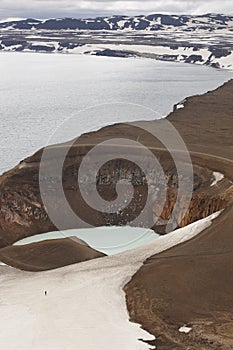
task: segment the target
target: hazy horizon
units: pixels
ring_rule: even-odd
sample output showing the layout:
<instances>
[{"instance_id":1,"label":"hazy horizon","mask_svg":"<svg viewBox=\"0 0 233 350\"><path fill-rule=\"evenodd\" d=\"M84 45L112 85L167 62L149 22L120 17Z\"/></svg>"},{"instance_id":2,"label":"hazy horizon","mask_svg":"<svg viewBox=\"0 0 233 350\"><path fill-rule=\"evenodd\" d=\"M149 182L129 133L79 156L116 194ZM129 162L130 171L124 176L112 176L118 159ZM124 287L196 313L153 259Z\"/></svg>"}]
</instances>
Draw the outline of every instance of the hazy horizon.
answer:
<instances>
[{"instance_id":1,"label":"hazy horizon","mask_svg":"<svg viewBox=\"0 0 233 350\"><path fill-rule=\"evenodd\" d=\"M214 15L224 15L233 16L233 14L222 13L212 12L199 14L195 15L188 13L184 13L180 14L176 13L158 12L152 12L148 13L139 13L134 15L123 13L117 14L115 13L111 14L99 15L93 16L95 15L90 16L86 15L74 16L63 16L39 17L31 17L33 16L25 17L0 17L0 21L16 21L28 19L35 19L39 20L52 19L63 19L67 18L78 19L87 19L99 17L120 16L133 16L131 17L138 16L146 16L154 14L156 15L160 15L181 16L203 16L211 14Z\"/></svg>"},{"instance_id":2,"label":"hazy horizon","mask_svg":"<svg viewBox=\"0 0 233 350\"><path fill-rule=\"evenodd\" d=\"M156 1L147 0L143 1L133 0L117 1L119 0L97 0L93 1L83 0L79 1L71 0L19 0L17 3L12 0L2 0L0 7L0 20L11 18L36 18L40 19L53 18L62 18L66 17L79 18L103 17L104 16L119 15L134 16L138 15L159 14L182 15L201 15L209 13L224 14L228 15L233 14L233 7L232 0L224 0L221 2L214 0L207 0L203 2L202 0L196 0L194 3L189 0L160 0Z\"/></svg>"}]
</instances>

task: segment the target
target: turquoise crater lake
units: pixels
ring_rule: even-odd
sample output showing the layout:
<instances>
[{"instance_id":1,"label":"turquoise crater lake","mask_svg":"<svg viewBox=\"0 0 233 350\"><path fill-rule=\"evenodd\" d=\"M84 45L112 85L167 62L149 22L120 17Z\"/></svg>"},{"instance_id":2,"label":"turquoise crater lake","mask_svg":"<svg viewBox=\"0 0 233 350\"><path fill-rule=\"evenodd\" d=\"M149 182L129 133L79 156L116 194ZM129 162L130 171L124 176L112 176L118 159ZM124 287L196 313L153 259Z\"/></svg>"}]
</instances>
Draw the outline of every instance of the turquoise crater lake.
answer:
<instances>
[{"instance_id":1,"label":"turquoise crater lake","mask_svg":"<svg viewBox=\"0 0 233 350\"><path fill-rule=\"evenodd\" d=\"M117 227L115 226L111 227L105 226L107 227L101 227L86 229L74 229L62 231L55 231L37 235L28 237L17 242L13 245L26 245L32 243L48 240L61 239L68 237L76 237L84 241L93 248L108 255L112 255L136 248L148 244L153 241L160 236L150 229L142 228L136 228L127 226L123 227Z\"/></svg>"}]
</instances>

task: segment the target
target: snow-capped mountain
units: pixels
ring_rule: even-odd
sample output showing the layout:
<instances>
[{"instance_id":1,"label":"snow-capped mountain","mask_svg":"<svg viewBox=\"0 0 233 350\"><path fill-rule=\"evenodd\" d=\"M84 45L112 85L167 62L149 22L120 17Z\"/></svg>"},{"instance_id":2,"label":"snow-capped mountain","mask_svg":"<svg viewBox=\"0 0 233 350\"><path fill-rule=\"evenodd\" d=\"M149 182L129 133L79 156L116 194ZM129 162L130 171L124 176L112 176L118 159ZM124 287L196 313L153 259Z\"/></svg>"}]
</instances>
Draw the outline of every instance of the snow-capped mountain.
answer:
<instances>
[{"instance_id":1,"label":"snow-capped mountain","mask_svg":"<svg viewBox=\"0 0 233 350\"><path fill-rule=\"evenodd\" d=\"M26 30L34 29L55 30L146 30L150 31L165 30L168 28L182 29L184 31L193 31L204 30L208 31L223 30L225 29L233 31L233 15L231 16L216 14L209 14L197 16L183 15L175 15L153 14L146 16L136 16L132 17L128 16L121 16L99 17L92 19L86 19L64 18L40 20L31 18L27 19L8 20L0 22L0 28Z\"/></svg>"},{"instance_id":2,"label":"snow-capped mountain","mask_svg":"<svg viewBox=\"0 0 233 350\"><path fill-rule=\"evenodd\" d=\"M92 19L82 19L68 18L40 20L36 19L13 19L0 22L0 51L22 51L56 53L73 53L120 57L144 57L154 59L207 65L217 68L232 69L233 65L233 15L209 14L199 16L181 15L171 15L154 14L146 16L120 16L100 17Z\"/></svg>"}]
</instances>

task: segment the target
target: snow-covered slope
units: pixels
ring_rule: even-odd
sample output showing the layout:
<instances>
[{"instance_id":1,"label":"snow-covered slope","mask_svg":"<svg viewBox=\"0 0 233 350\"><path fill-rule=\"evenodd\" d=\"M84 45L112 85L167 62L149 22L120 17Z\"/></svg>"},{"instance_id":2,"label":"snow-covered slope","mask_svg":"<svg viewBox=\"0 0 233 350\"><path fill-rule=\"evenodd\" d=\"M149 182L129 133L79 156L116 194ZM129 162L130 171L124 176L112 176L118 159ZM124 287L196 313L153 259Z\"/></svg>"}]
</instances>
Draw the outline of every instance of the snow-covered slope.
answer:
<instances>
[{"instance_id":1,"label":"snow-covered slope","mask_svg":"<svg viewBox=\"0 0 233 350\"><path fill-rule=\"evenodd\" d=\"M154 339L151 335L141 329L140 325L129 322L123 287L140 267L145 260L153 254L158 253L193 237L211 225L211 221L220 214L216 213L209 217L159 238L152 243L137 249L116 255L90 261L43 273L27 273L4 266L0 266L1 295L0 312L0 348L11 350L78 350L94 350L98 349L105 350L148 350L152 347L138 340L140 338L145 340Z\"/></svg>"},{"instance_id":2,"label":"snow-covered slope","mask_svg":"<svg viewBox=\"0 0 233 350\"><path fill-rule=\"evenodd\" d=\"M87 54L92 55L114 57L144 57L158 60L178 62L206 65L216 68L231 70L233 70L233 50L218 49L219 50L208 47L199 48L190 46L182 45L174 48L166 45L140 45L132 43L131 44L107 43L84 44L74 43L66 43L55 41L34 41L25 42L13 40L0 40L0 51L15 52L23 51L28 52L55 53Z\"/></svg>"}]
</instances>

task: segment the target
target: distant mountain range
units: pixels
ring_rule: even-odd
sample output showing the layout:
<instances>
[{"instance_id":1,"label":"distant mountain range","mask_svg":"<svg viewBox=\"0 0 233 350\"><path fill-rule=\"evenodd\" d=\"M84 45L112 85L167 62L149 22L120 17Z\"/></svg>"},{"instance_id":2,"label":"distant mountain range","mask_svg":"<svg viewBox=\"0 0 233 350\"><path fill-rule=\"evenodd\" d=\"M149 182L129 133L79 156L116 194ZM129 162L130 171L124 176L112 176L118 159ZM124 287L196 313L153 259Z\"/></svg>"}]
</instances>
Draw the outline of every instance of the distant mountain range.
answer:
<instances>
[{"instance_id":1,"label":"distant mountain range","mask_svg":"<svg viewBox=\"0 0 233 350\"><path fill-rule=\"evenodd\" d=\"M143 15L130 17L131 16L121 16L99 17L91 19L85 19L65 18L41 20L29 18L29 19L1 21L0 26L1 29L10 29L29 30L33 29L58 30L145 30L152 31L165 30L170 27L183 30L184 31L195 31L200 30L211 31L228 29L233 32L233 15L212 14L208 14L196 16L186 15L175 15L153 14L152 15L144 16Z\"/></svg>"},{"instance_id":2,"label":"distant mountain range","mask_svg":"<svg viewBox=\"0 0 233 350\"><path fill-rule=\"evenodd\" d=\"M68 18L39 20L35 19L10 19L0 21L0 51L11 51L58 53L65 53L88 54L100 56L125 57L144 57L153 59L207 65L216 68L233 69L233 15L209 14L196 16L186 15L171 15L153 14L146 16L121 16L99 17L92 19L80 19Z\"/></svg>"}]
</instances>

